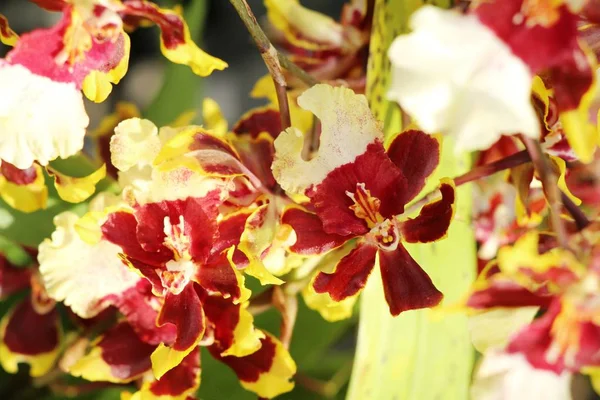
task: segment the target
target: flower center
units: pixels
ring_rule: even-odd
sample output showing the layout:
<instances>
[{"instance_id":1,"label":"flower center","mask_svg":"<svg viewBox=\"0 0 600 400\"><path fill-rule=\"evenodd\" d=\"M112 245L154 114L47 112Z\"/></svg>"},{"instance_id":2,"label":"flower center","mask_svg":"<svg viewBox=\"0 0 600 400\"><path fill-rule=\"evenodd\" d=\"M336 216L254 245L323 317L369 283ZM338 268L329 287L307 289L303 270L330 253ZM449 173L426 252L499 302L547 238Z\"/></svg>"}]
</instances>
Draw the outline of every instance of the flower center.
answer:
<instances>
[{"instance_id":1,"label":"flower center","mask_svg":"<svg viewBox=\"0 0 600 400\"><path fill-rule=\"evenodd\" d=\"M400 240L400 233L397 225L393 220L387 219L382 222L378 224L373 228L371 230L370 234L374 239L379 247L380 248L385 251L394 251L397 247Z\"/></svg>"},{"instance_id":2,"label":"flower center","mask_svg":"<svg viewBox=\"0 0 600 400\"><path fill-rule=\"evenodd\" d=\"M371 195L370 190L366 189L364 183L357 183L355 192L353 193L346 190L346 195L354 201L353 205L349 207L357 217L366 221L369 228L372 228L376 225L384 220L384 219L379 212L380 205L381 203L379 199Z\"/></svg>"},{"instance_id":3,"label":"flower center","mask_svg":"<svg viewBox=\"0 0 600 400\"><path fill-rule=\"evenodd\" d=\"M164 295L168 292L172 293L176 295L180 294L188 283L189 283L196 270L196 266L193 261L181 259L182 260L172 260L166 263L167 270L156 270L159 276L163 287L163 291L162 295Z\"/></svg>"},{"instance_id":4,"label":"flower center","mask_svg":"<svg viewBox=\"0 0 600 400\"><path fill-rule=\"evenodd\" d=\"M544 27L548 27L554 24L560 18L559 9L563 2L559 0L524 0L521 11L527 22L527 26L531 26L540 25Z\"/></svg>"},{"instance_id":5,"label":"flower center","mask_svg":"<svg viewBox=\"0 0 600 400\"><path fill-rule=\"evenodd\" d=\"M164 230L165 238L163 244L168 248L173 251L175 261L183 259L190 260L191 258L189 251L190 245L190 238L185 233L185 222L183 216L179 215L179 222L175 225L172 224L170 219L167 215L164 219Z\"/></svg>"}]
</instances>

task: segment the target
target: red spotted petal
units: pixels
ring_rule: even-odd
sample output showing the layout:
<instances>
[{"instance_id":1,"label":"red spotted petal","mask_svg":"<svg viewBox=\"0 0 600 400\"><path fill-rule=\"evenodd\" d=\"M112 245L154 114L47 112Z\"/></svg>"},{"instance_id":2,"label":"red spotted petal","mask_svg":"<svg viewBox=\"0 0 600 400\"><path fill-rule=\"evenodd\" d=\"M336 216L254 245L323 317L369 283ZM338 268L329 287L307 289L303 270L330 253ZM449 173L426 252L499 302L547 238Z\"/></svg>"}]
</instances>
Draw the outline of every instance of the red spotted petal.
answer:
<instances>
[{"instance_id":1,"label":"red spotted petal","mask_svg":"<svg viewBox=\"0 0 600 400\"><path fill-rule=\"evenodd\" d=\"M290 247L290 250L295 253L304 255L319 254L326 252L343 244L351 238L334 234L329 234L324 232L322 222L319 217L315 214L307 212L299 208L294 208L285 209L282 219L282 223L291 225L296 234L297 238L295 244Z\"/></svg>"},{"instance_id":2,"label":"red spotted petal","mask_svg":"<svg viewBox=\"0 0 600 400\"><path fill-rule=\"evenodd\" d=\"M377 251L377 247L372 245L361 243L338 263L334 272L330 273L319 272L314 282L314 288L317 293L328 293L334 301L340 301L357 293L364 287L374 265Z\"/></svg>"},{"instance_id":3,"label":"red spotted petal","mask_svg":"<svg viewBox=\"0 0 600 400\"><path fill-rule=\"evenodd\" d=\"M402 201L406 204L422 191L427 178L431 175L438 165L440 160L440 143L434 136L428 135L421 131L415 130L410 130L397 135L392 141L387 150L387 154L394 164L401 170L407 181L406 191L404 192Z\"/></svg>"},{"instance_id":4,"label":"red spotted petal","mask_svg":"<svg viewBox=\"0 0 600 400\"><path fill-rule=\"evenodd\" d=\"M55 308L43 314L38 313L34 308L31 298L29 296L18 304L10 316L4 333L3 342L12 353L20 354L28 356L33 356L51 352L56 349L59 344L58 313Z\"/></svg>"},{"instance_id":5,"label":"red spotted petal","mask_svg":"<svg viewBox=\"0 0 600 400\"><path fill-rule=\"evenodd\" d=\"M402 213L404 209L403 194L406 190L407 184L406 179L401 172L387 156L381 143L378 141L369 145L365 153L356 158L354 162L343 165L331 171L319 185L308 190L307 194L311 199L317 214L323 222L324 232L342 235L361 235L369 231L366 221L358 217L351 208L355 204L350 195L354 195L357 190L357 185L362 184L372 197L380 201L380 205L377 210L385 219Z\"/></svg>"},{"instance_id":6,"label":"red spotted petal","mask_svg":"<svg viewBox=\"0 0 600 400\"><path fill-rule=\"evenodd\" d=\"M404 311L432 307L438 305L443 298L443 294L437 289L428 275L410 255L400 243L395 251L379 251L379 261L385 297L392 315L397 315Z\"/></svg>"},{"instance_id":7,"label":"red spotted petal","mask_svg":"<svg viewBox=\"0 0 600 400\"><path fill-rule=\"evenodd\" d=\"M6 257L0 253L0 298L4 298L14 293L29 287L31 275L31 270L27 268L19 268L12 266Z\"/></svg>"},{"instance_id":8,"label":"red spotted petal","mask_svg":"<svg viewBox=\"0 0 600 400\"><path fill-rule=\"evenodd\" d=\"M66 49L64 39L66 33L72 25L71 12L67 10L63 14L62 19L53 27L46 29L38 29L22 35L13 49L8 53L6 60L12 64L19 64L29 69L32 73L46 77L58 82L72 82L81 90L85 78L92 71L108 72L116 68L126 56L128 43L123 33L114 40L105 40L99 41L93 36L83 30L78 33L82 35L88 35L92 47L79 49ZM64 62L56 62L62 51L68 59ZM73 51L80 52L71 57Z\"/></svg>"},{"instance_id":9,"label":"red spotted petal","mask_svg":"<svg viewBox=\"0 0 600 400\"><path fill-rule=\"evenodd\" d=\"M140 340L131 326L127 322L122 322L112 328L103 335L101 340L96 344L101 350L101 356L104 362L109 365L112 375L121 380L126 380L137 376L151 369L150 356L157 346L148 344Z\"/></svg>"},{"instance_id":10,"label":"red spotted petal","mask_svg":"<svg viewBox=\"0 0 600 400\"><path fill-rule=\"evenodd\" d=\"M572 55L572 51L579 48L577 41L577 15L572 15L565 4L552 10L553 5L548 6L549 10L534 10L528 15L523 15L523 0L491 0L478 3L474 11L478 18L509 46L513 52L529 66L533 73L561 64Z\"/></svg>"},{"instance_id":11,"label":"red spotted petal","mask_svg":"<svg viewBox=\"0 0 600 400\"><path fill-rule=\"evenodd\" d=\"M158 380L151 383L147 389L155 396L167 396L175 398L186 394L191 395L197 388L200 382L200 353L199 348L196 348L185 357L180 364L167 372Z\"/></svg>"},{"instance_id":12,"label":"red spotted petal","mask_svg":"<svg viewBox=\"0 0 600 400\"><path fill-rule=\"evenodd\" d=\"M184 351L197 344L204 333L205 327L205 317L200 300L192 284L188 284L179 295L168 293L165 298L164 304L160 311L157 321L159 326L169 323L177 326L177 337L172 347L177 351Z\"/></svg>"},{"instance_id":13,"label":"red spotted petal","mask_svg":"<svg viewBox=\"0 0 600 400\"><path fill-rule=\"evenodd\" d=\"M441 199L426 205L422 208L420 213L415 219L409 219L401 224L401 231L403 239L407 242L412 243L418 242L423 243L432 242L441 239L446 236L449 227L454 213L455 195L455 189L453 184L449 181L446 183L442 183L439 189L442 195Z\"/></svg>"}]
</instances>

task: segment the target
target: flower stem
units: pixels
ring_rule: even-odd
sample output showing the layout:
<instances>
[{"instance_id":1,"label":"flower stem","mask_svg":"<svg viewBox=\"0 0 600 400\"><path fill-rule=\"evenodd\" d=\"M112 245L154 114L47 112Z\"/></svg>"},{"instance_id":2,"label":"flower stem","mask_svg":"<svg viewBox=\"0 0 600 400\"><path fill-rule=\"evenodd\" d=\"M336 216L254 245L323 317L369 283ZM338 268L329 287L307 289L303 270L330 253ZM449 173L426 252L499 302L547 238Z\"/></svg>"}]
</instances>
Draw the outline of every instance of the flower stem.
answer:
<instances>
[{"instance_id":1,"label":"flower stem","mask_svg":"<svg viewBox=\"0 0 600 400\"><path fill-rule=\"evenodd\" d=\"M531 158L527 150L524 150L504 158L491 163L482 165L469 171L461 176L454 178L455 185L458 186L481 178L489 176L503 170L509 169L531 161Z\"/></svg>"},{"instance_id":2,"label":"flower stem","mask_svg":"<svg viewBox=\"0 0 600 400\"><path fill-rule=\"evenodd\" d=\"M460 186L467 183L492 175L498 172L524 164L531 161L531 158L527 150L524 150L504 158L491 163L482 165L471 170L453 179L456 186ZM409 215L421 209L426 204L440 197L441 193L436 189L414 203L404 211L404 215Z\"/></svg>"},{"instance_id":3,"label":"flower stem","mask_svg":"<svg viewBox=\"0 0 600 400\"><path fill-rule=\"evenodd\" d=\"M275 87L281 116L282 128L284 130L291 126L291 122L289 106L287 94L287 83L283 71L284 68L310 86L317 84L316 80L282 54L278 52L259 25L251 9L246 0L230 0L249 32L259 50L262 57L272 77Z\"/></svg>"},{"instance_id":4,"label":"flower stem","mask_svg":"<svg viewBox=\"0 0 600 400\"><path fill-rule=\"evenodd\" d=\"M524 136L523 141L530 155L535 168L540 178L544 192L550 207L550 215L552 226L557 236L557 239L561 247L568 248L568 238L566 228L560 216L561 210L561 192L557 185L557 178L553 171L550 167L539 142Z\"/></svg>"},{"instance_id":5,"label":"flower stem","mask_svg":"<svg viewBox=\"0 0 600 400\"><path fill-rule=\"evenodd\" d=\"M580 231L587 227L591 223L587 217L579 207L563 192L561 192L561 199L563 204L569 213L573 218L577 227Z\"/></svg>"}]
</instances>

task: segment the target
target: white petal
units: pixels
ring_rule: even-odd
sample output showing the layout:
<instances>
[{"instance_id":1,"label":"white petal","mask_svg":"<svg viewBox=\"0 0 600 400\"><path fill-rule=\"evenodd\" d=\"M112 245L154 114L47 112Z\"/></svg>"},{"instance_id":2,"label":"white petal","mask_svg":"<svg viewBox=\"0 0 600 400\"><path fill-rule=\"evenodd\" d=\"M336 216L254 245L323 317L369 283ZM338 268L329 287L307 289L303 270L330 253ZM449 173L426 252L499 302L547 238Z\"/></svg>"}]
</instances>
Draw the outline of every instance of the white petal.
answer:
<instances>
[{"instance_id":1,"label":"white petal","mask_svg":"<svg viewBox=\"0 0 600 400\"><path fill-rule=\"evenodd\" d=\"M550 371L535 369L529 364L521 354L510 354L494 351L487 351L476 372L471 390L472 400L531 400L535 399L552 400L566 400L571 399L570 388L571 374L564 372L560 376Z\"/></svg>"},{"instance_id":2,"label":"white petal","mask_svg":"<svg viewBox=\"0 0 600 400\"><path fill-rule=\"evenodd\" d=\"M301 156L304 139L302 133L297 129L292 127L281 133L274 143L276 153L272 168L275 177L282 188L293 193L303 193L309 186L318 184L334 169L345 164L353 162L357 157L365 152L368 145L378 140L383 140L383 134L380 125L371 113L365 96L355 94L351 89L340 87L334 87L324 84L319 84L305 91L298 99L298 103L302 108L311 112L321 120L322 131L318 153L309 161L303 160Z\"/></svg>"},{"instance_id":3,"label":"white petal","mask_svg":"<svg viewBox=\"0 0 600 400\"><path fill-rule=\"evenodd\" d=\"M115 133L110 142L111 161L114 166L121 171L126 171L134 167L141 167L152 164L152 162L160 150L161 143L158 134L158 128L149 120L137 118L130 118L119 123L115 129Z\"/></svg>"},{"instance_id":4,"label":"white petal","mask_svg":"<svg viewBox=\"0 0 600 400\"><path fill-rule=\"evenodd\" d=\"M473 15L465 15L431 6L424 6L416 12L411 19L412 33L397 37L390 47L389 56L392 63L392 81L388 96L399 103L407 113L411 115L424 130L430 133L440 132L456 137L456 151L484 149L490 146L503 134L521 133L536 138L540 133L538 120L530 100L532 75L526 64L512 53L509 47Z\"/></svg>"},{"instance_id":5,"label":"white petal","mask_svg":"<svg viewBox=\"0 0 600 400\"><path fill-rule=\"evenodd\" d=\"M82 94L73 83L61 83L39 75L34 74L21 65L12 65L2 62L0 66L0 87L2 91L0 98L0 159L13 164L18 168L24 169L30 167L35 160L44 165L58 157L66 158L77 153L83 146L83 140L89 119L85 111Z\"/></svg>"},{"instance_id":6,"label":"white petal","mask_svg":"<svg viewBox=\"0 0 600 400\"><path fill-rule=\"evenodd\" d=\"M58 301L62 301L81 317L91 319L110 304L101 302L105 297L113 294L118 295L136 284L141 279L138 275L123 264L117 255L122 251L120 247L105 240L93 245L88 244L81 239L75 230L75 224L79 217L69 211L56 216L54 220L56 229L51 238L40 244L38 259L42 276L49 296Z\"/></svg>"}]
</instances>

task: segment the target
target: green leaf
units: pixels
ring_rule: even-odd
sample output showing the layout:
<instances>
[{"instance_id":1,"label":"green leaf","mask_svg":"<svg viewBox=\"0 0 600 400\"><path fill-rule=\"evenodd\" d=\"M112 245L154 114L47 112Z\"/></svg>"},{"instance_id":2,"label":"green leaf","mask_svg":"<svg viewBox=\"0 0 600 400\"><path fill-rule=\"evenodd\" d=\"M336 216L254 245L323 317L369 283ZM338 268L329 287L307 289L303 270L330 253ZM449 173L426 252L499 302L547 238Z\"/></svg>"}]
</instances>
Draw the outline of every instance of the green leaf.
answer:
<instances>
[{"instance_id":1,"label":"green leaf","mask_svg":"<svg viewBox=\"0 0 600 400\"><path fill-rule=\"evenodd\" d=\"M469 397L468 392L474 354L469 338L466 315L440 310L423 310L406 312L395 318L390 315L385 301L379 272L375 272L369 281L362 295L358 340L353 373L347 399L352 400L372 399L387 400L465 399ZM470 224L471 195L470 188L465 186L458 189L458 205L456 215L447 239L433 244L419 244L406 246L410 253L428 273L436 285L445 295L444 305L451 305L457 302L465 293L473 279L476 269L475 243ZM390 79L390 69L387 53L390 43L397 35L408 31L408 21L410 14L425 2L418 0L377 0L373 28L368 76L368 95L373 111L385 124L386 138L401 130L399 107L385 99ZM466 157L456 158L451 144L446 139L440 167L423 193L429 192L439 181L439 177L455 177L468 169L470 160ZM448 1L440 0L433 2L444 7L449 6Z\"/></svg>"}]
</instances>

